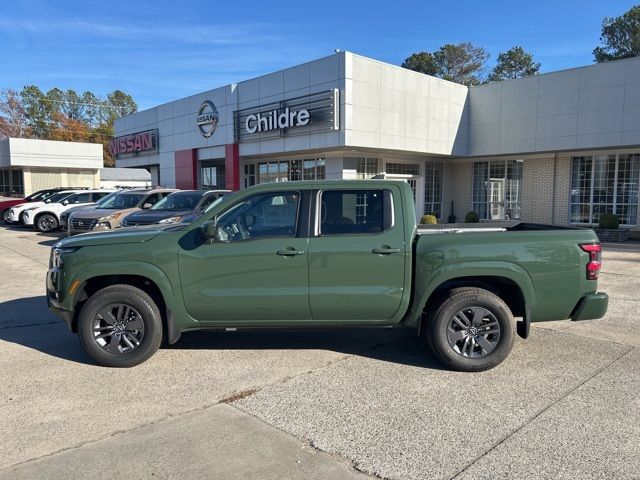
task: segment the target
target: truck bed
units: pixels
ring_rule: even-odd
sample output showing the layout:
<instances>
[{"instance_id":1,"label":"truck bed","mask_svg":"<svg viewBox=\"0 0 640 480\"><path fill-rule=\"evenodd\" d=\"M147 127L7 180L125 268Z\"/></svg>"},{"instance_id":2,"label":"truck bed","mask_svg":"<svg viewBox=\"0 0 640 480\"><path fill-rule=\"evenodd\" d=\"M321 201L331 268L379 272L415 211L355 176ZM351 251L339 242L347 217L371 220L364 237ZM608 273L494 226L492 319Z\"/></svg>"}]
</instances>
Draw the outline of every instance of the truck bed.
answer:
<instances>
[{"instance_id":1,"label":"truck bed","mask_svg":"<svg viewBox=\"0 0 640 480\"><path fill-rule=\"evenodd\" d=\"M417 234L421 235L449 233L468 233L473 232L478 233L484 232L535 231L564 230L583 230L583 227L563 226L531 223L508 221L498 221L496 222L468 223L432 224L421 224L417 226Z\"/></svg>"}]
</instances>

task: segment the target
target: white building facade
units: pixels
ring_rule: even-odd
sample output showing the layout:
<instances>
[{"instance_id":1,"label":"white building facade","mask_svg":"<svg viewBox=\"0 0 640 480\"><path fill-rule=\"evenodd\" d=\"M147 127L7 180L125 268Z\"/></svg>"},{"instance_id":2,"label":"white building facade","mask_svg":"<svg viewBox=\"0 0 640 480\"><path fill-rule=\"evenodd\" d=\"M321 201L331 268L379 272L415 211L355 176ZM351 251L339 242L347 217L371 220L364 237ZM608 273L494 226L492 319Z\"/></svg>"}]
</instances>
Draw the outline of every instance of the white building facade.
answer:
<instances>
[{"instance_id":1,"label":"white building facade","mask_svg":"<svg viewBox=\"0 0 640 480\"><path fill-rule=\"evenodd\" d=\"M406 179L413 187L418 215L435 212L442 221L462 221L466 213L474 210L482 219L507 219L560 224L594 224L602 212L616 213L624 226L638 226L638 189L640 169L640 58L617 61L469 88L347 52L342 52L308 63L185 98L121 118L116 123L116 138L111 144L119 167L143 167L151 171L154 183L179 188L243 188L256 183L305 179L368 178L375 175Z\"/></svg>"},{"instance_id":2,"label":"white building facade","mask_svg":"<svg viewBox=\"0 0 640 480\"><path fill-rule=\"evenodd\" d=\"M0 141L0 196L25 196L39 190L60 187L98 187L100 183L99 171L103 166L103 144L98 144L18 138L7 138Z\"/></svg>"}]
</instances>

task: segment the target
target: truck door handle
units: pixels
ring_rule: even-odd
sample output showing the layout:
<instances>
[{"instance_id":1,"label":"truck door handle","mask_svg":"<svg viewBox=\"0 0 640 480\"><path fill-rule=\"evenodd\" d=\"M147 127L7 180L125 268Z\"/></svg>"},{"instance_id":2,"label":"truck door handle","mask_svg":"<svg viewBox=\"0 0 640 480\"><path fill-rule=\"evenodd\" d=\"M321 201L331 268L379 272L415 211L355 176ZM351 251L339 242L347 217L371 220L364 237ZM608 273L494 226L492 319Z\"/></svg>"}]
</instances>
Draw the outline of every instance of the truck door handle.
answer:
<instances>
[{"instance_id":1,"label":"truck door handle","mask_svg":"<svg viewBox=\"0 0 640 480\"><path fill-rule=\"evenodd\" d=\"M371 253L382 255L386 255L398 253L400 253L403 251L399 248L394 248L388 247L384 246L386 247L374 248Z\"/></svg>"},{"instance_id":2,"label":"truck door handle","mask_svg":"<svg viewBox=\"0 0 640 480\"><path fill-rule=\"evenodd\" d=\"M292 248L288 249L278 250L276 253L281 256L289 256L304 255L305 251L303 250L296 250Z\"/></svg>"}]
</instances>

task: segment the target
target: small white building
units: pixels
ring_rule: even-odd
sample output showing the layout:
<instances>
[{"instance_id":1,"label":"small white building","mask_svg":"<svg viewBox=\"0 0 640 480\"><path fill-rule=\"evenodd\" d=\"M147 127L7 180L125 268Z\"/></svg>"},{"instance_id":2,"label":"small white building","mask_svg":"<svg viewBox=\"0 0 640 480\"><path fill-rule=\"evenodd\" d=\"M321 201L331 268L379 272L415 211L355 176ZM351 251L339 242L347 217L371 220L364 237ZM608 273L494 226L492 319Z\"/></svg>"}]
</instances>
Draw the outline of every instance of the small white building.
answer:
<instances>
[{"instance_id":1,"label":"small white building","mask_svg":"<svg viewBox=\"0 0 640 480\"><path fill-rule=\"evenodd\" d=\"M0 196L7 196L28 195L39 190L58 187L88 187L92 188L100 186L100 170L103 166L103 145L99 144L16 138L0 139Z\"/></svg>"},{"instance_id":2,"label":"small white building","mask_svg":"<svg viewBox=\"0 0 640 480\"><path fill-rule=\"evenodd\" d=\"M152 185L151 174L149 171L143 168L102 168L99 170L100 188L106 189L127 188L146 188L157 185Z\"/></svg>"}]
</instances>

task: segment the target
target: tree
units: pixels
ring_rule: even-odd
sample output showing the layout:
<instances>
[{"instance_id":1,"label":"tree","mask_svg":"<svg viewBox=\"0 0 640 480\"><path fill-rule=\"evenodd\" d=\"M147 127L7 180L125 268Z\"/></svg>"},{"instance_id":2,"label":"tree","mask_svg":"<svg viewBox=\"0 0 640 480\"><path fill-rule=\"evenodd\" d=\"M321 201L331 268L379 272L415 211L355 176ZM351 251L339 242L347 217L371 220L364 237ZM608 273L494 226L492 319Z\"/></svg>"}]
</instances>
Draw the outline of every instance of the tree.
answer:
<instances>
[{"instance_id":1,"label":"tree","mask_svg":"<svg viewBox=\"0 0 640 480\"><path fill-rule=\"evenodd\" d=\"M28 125L28 119L19 92L11 89L0 91L0 138L19 137L27 137L31 135L31 130Z\"/></svg>"},{"instance_id":2,"label":"tree","mask_svg":"<svg viewBox=\"0 0 640 480\"><path fill-rule=\"evenodd\" d=\"M111 120L133 113L137 111L137 105L131 96L119 90L115 90L115 91L107 95L106 105L110 113Z\"/></svg>"},{"instance_id":3,"label":"tree","mask_svg":"<svg viewBox=\"0 0 640 480\"><path fill-rule=\"evenodd\" d=\"M403 62L402 66L417 71L469 86L480 84L484 66L489 56L484 48L475 46L469 42L464 42L457 44L446 44L433 53L423 52L411 55Z\"/></svg>"},{"instance_id":4,"label":"tree","mask_svg":"<svg viewBox=\"0 0 640 480\"><path fill-rule=\"evenodd\" d=\"M410 57L405 59L401 66L404 68L425 74L435 76L439 73L439 68L435 61L434 54L427 52L413 53Z\"/></svg>"},{"instance_id":5,"label":"tree","mask_svg":"<svg viewBox=\"0 0 640 480\"><path fill-rule=\"evenodd\" d=\"M44 94L36 85L24 86L21 92L7 90L0 92L0 137L28 137L55 140L102 143L104 147L104 160L107 167L115 164L108 146L114 135L114 119L137 111L137 105L131 96L120 90L116 90L110 93L103 99L88 91L79 96L73 89L64 91L55 87Z\"/></svg>"},{"instance_id":6,"label":"tree","mask_svg":"<svg viewBox=\"0 0 640 480\"><path fill-rule=\"evenodd\" d=\"M534 61L533 55L527 52L521 46L516 46L507 51L500 53L497 58L497 63L488 77L488 81L492 82L529 76L538 74L541 64Z\"/></svg>"},{"instance_id":7,"label":"tree","mask_svg":"<svg viewBox=\"0 0 640 480\"><path fill-rule=\"evenodd\" d=\"M482 72L489 55L484 48L474 46L469 42L457 44L446 44L433 54L441 72L441 78L469 86L480 84Z\"/></svg>"},{"instance_id":8,"label":"tree","mask_svg":"<svg viewBox=\"0 0 640 480\"><path fill-rule=\"evenodd\" d=\"M596 47L593 51L596 62L600 63L615 60L640 56L640 6L635 6L621 16L613 18L607 16L603 21L600 40L603 46Z\"/></svg>"}]
</instances>

